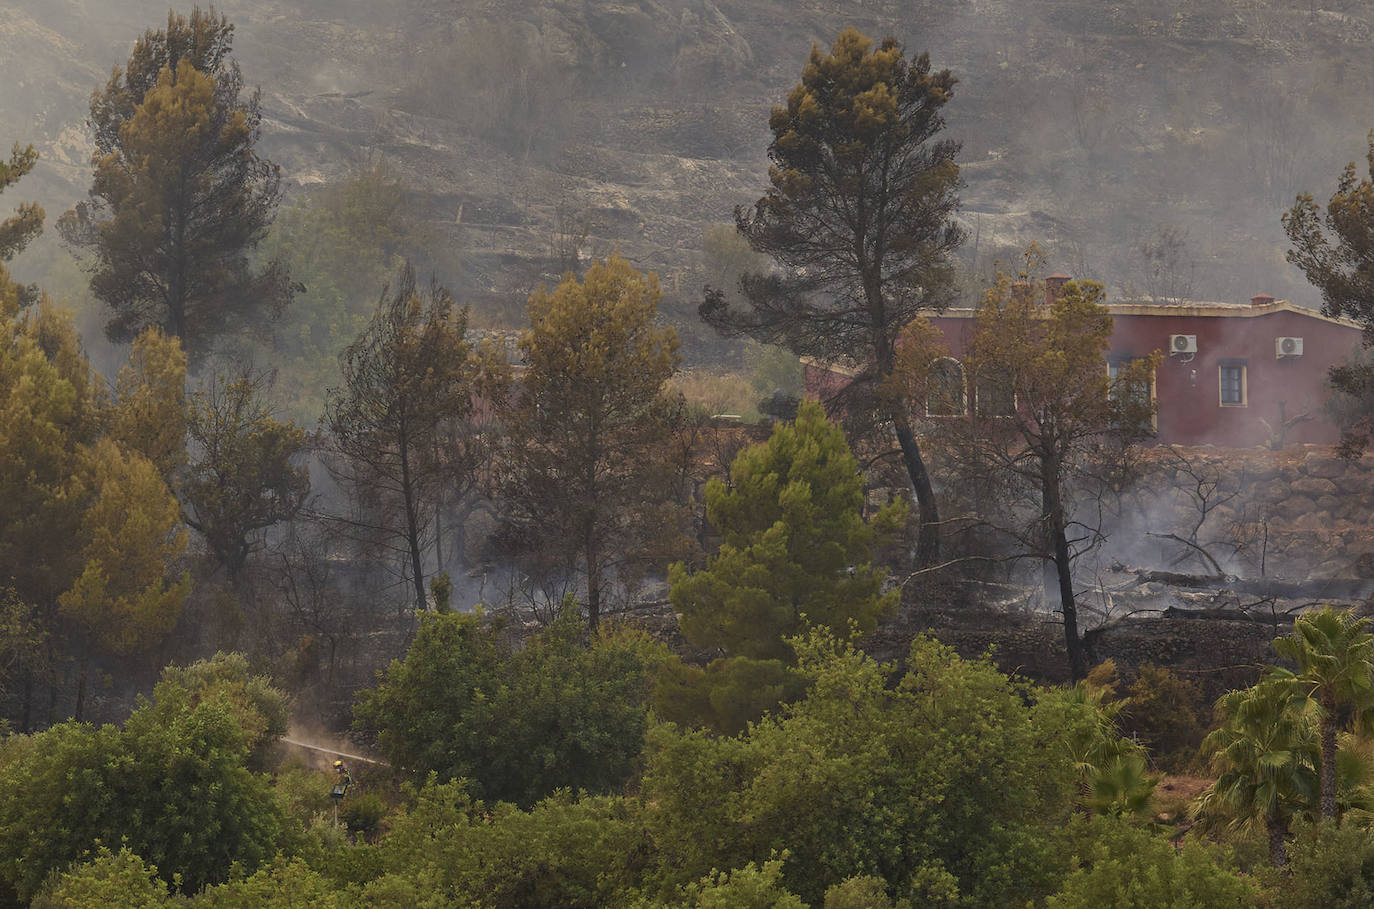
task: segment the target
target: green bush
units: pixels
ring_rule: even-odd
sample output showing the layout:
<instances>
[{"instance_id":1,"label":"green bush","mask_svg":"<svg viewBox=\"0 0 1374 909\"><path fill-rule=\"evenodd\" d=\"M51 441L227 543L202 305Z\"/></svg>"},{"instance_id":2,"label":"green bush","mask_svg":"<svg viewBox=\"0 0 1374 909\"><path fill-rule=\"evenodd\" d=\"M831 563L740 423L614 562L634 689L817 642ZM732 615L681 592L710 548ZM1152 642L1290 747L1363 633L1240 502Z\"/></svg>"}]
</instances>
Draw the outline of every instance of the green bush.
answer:
<instances>
[{"instance_id":1,"label":"green bush","mask_svg":"<svg viewBox=\"0 0 1374 909\"><path fill-rule=\"evenodd\" d=\"M709 728L720 734L733 735L743 731L749 723L781 705L794 701L804 693L807 680L798 672L782 660L758 660L745 657L724 657L711 661L705 669L687 664L674 657L664 664L655 681L653 695L654 708L661 718L684 726Z\"/></svg>"},{"instance_id":2,"label":"green bush","mask_svg":"<svg viewBox=\"0 0 1374 909\"><path fill-rule=\"evenodd\" d=\"M377 794L367 793L346 800L339 817L349 831L368 840L375 839L380 827L381 822L387 813L387 806Z\"/></svg>"},{"instance_id":3,"label":"green bush","mask_svg":"<svg viewBox=\"0 0 1374 909\"><path fill-rule=\"evenodd\" d=\"M287 814L305 830L316 826L322 818L329 818L331 823L333 806L329 795L334 779L332 775L307 768L298 763L291 763L278 768L275 775L275 791L279 802Z\"/></svg>"},{"instance_id":4,"label":"green bush","mask_svg":"<svg viewBox=\"0 0 1374 909\"><path fill-rule=\"evenodd\" d=\"M1313 827L1300 828L1289 848L1289 863L1287 876L1274 875L1275 909L1361 909L1374 905L1374 833L1348 822L1340 826L1328 821Z\"/></svg>"},{"instance_id":5,"label":"green bush","mask_svg":"<svg viewBox=\"0 0 1374 909\"><path fill-rule=\"evenodd\" d=\"M392 663L377 689L362 692L355 710L359 728L377 732L377 746L394 767L421 778L433 772L442 780L471 779L482 797L529 806L563 787L599 793L618 792L638 766L647 724L650 680L666 651L640 635L611 629L585 642L583 625L570 613L515 651L500 630L472 615L427 615L405 659Z\"/></svg>"},{"instance_id":6,"label":"green bush","mask_svg":"<svg viewBox=\"0 0 1374 909\"><path fill-rule=\"evenodd\" d=\"M88 855L101 843L124 843L131 852L155 866L166 882L177 876L189 892L227 877L234 866L251 870L274 855L285 831L285 816L264 779L246 769L252 737L237 723L237 712L225 697L174 710L167 705L145 705L136 710L123 729L66 722L36 735L13 737L0 746L0 875L25 899L36 893L48 874Z\"/></svg>"},{"instance_id":7,"label":"green bush","mask_svg":"<svg viewBox=\"0 0 1374 909\"><path fill-rule=\"evenodd\" d=\"M105 909L110 906L125 909L159 909L172 903L167 884L158 878L158 869L147 864L125 846L114 854L102 845L90 861L77 865L54 879L32 900L31 909Z\"/></svg>"},{"instance_id":8,"label":"green bush","mask_svg":"<svg viewBox=\"0 0 1374 909\"><path fill-rule=\"evenodd\" d=\"M576 801L564 792L523 812L508 804L488 804L471 799L462 783L430 783L417 793L414 805L392 817L389 834L373 850L380 861L363 891L366 904L415 896L414 906L480 905L491 909L596 908L624 902L636 890L650 847L635 803L622 798L586 798Z\"/></svg>"},{"instance_id":9,"label":"green bush","mask_svg":"<svg viewBox=\"0 0 1374 909\"><path fill-rule=\"evenodd\" d=\"M1140 668L1128 691L1128 700L1119 718L1119 724L1126 735L1133 735L1150 753L1156 763L1164 769L1180 773L1198 761L1198 751L1210 721L1211 710L1200 687L1192 681L1183 679L1168 669L1145 663Z\"/></svg>"},{"instance_id":10,"label":"green bush","mask_svg":"<svg viewBox=\"0 0 1374 909\"><path fill-rule=\"evenodd\" d=\"M764 862L761 868L752 862L740 869L725 873L713 872L691 887L687 888L685 901L679 904L701 909L806 909L805 904L782 885L781 860Z\"/></svg>"},{"instance_id":11,"label":"green bush","mask_svg":"<svg viewBox=\"0 0 1374 909\"><path fill-rule=\"evenodd\" d=\"M893 686L886 668L819 632L794 642L800 654L799 669L813 681L807 697L759 721L737 738L724 738L665 725L652 730L643 786L647 825L662 856L661 884L681 886L714 869L766 862L784 853L783 880L787 890L814 904L829 888L855 876L880 876L896 894L918 896L920 906L961 901L976 905L1008 905L1052 890L1063 863L1056 847L1057 834L1072 812L1078 777L1067 743L1070 733L1089 719L1086 713L1057 701L1042 709L1027 707L1026 694L985 660L966 661L928 638L913 643L908 672Z\"/></svg>"},{"instance_id":12,"label":"green bush","mask_svg":"<svg viewBox=\"0 0 1374 909\"><path fill-rule=\"evenodd\" d=\"M295 909L302 907L313 909L352 909L363 905L297 858L293 861L281 856L246 878L209 888L189 902L191 909Z\"/></svg>"},{"instance_id":13,"label":"green bush","mask_svg":"<svg viewBox=\"0 0 1374 909\"><path fill-rule=\"evenodd\" d=\"M886 892L886 883L882 879L869 876L860 876L851 878L828 889L825 895L824 909L911 909L911 903L907 901L895 902L889 898Z\"/></svg>"},{"instance_id":14,"label":"green bush","mask_svg":"<svg viewBox=\"0 0 1374 909\"><path fill-rule=\"evenodd\" d=\"M1200 843L1190 843L1180 851L1169 841L1115 819L1098 818L1092 822L1074 859L1077 866L1065 879L1059 893L1046 899L1046 909L1099 909L1103 907L1128 906L1132 909L1244 909L1261 905L1261 892L1257 882L1217 862L1216 854Z\"/></svg>"}]
</instances>

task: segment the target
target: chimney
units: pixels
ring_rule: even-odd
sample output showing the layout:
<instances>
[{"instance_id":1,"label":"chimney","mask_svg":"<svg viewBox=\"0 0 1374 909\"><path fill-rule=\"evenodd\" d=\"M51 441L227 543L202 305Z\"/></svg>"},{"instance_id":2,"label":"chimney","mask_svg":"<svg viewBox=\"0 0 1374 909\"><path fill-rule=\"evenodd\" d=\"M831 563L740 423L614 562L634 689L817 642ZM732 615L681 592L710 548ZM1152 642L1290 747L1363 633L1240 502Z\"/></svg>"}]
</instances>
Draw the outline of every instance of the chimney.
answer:
<instances>
[{"instance_id":1,"label":"chimney","mask_svg":"<svg viewBox=\"0 0 1374 909\"><path fill-rule=\"evenodd\" d=\"M1064 285L1071 280L1071 276L1060 273L1056 273L1045 278L1046 290L1046 301L1047 305L1051 305L1059 299Z\"/></svg>"},{"instance_id":2,"label":"chimney","mask_svg":"<svg viewBox=\"0 0 1374 909\"><path fill-rule=\"evenodd\" d=\"M1252 306L1263 306L1271 304L1275 302L1275 298L1271 295L1262 293L1251 297L1250 302Z\"/></svg>"}]
</instances>

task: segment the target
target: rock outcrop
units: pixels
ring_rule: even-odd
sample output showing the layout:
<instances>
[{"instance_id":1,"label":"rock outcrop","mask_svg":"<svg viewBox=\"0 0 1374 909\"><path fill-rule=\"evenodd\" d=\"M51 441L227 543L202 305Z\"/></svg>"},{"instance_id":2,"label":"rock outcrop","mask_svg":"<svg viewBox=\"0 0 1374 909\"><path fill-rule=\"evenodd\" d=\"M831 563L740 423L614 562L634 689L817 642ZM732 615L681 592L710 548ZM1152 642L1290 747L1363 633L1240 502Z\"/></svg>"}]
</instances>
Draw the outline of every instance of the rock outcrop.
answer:
<instances>
[{"instance_id":1,"label":"rock outcrop","mask_svg":"<svg viewBox=\"0 0 1374 909\"><path fill-rule=\"evenodd\" d=\"M261 85L267 119L263 147L297 191L383 157L416 188L416 203L465 264L463 274L443 276L477 305L514 313L533 284L551 277L570 214L582 258L619 250L641 267L657 269L685 304L699 293L698 253L703 229L758 197L766 183L767 112L793 85L813 42L827 43L845 24L899 36L914 53L929 48L936 66L950 66L961 80L948 113L950 136L963 142L964 204L972 293L991 260L1038 239L1072 272L1100 276L1122 293L1244 299L1259 289L1316 303L1283 256L1278 214L1298 190L1331 187L1343 161L1362 156L1366 114L1340 100L1370 95L1374 74L1348 65L1374 43L1374 10L1358 7L1332 13L1279 3L1103 6L1086 0L1007 0L939 5L875 0L404 0L222 0L218 7L236 24L236 52L249 85ZM0 0L0 139L36 143L45 157L23 188L56 215L82 195L86 184L85 103L142 30L166 21L161 0Z\"/></svg>"}]
</instances>

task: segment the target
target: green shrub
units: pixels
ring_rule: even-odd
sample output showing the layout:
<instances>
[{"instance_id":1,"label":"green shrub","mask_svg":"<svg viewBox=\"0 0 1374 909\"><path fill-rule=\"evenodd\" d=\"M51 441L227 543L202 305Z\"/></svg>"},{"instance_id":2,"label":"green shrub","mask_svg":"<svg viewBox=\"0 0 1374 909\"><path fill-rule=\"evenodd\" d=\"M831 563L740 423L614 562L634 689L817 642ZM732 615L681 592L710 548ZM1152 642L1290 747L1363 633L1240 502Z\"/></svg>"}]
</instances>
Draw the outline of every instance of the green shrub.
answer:
<instances>
[{"instance_id":1,"label":"green shrub","mask_svg":"<svg viewBox=\"0 0 1374 909\"><path fill-rule=\"evenodd\" d=\"M361 692L355 711L360 729L377 731L377 746L395 768L422 778L433 772L442 780L468 779L476 783L481 797L529 806L565 787L603 794L620 790L638 766L647 724L651 679L667 650L639 634L611 629L585 642L585 630L573 611L514 651L500 630L472 615L426 615L405 659L392 663L377 689Z\"/></svg>"},{"instance_id":2,"label":"green shrub","mask_svg":"<svg viewBox=\"0 0 1374 909\"><path fill-rule=\"evenodd\" d=\"M313 909L349 909L362 905L299 859L290 860L280 856L247 878L209 888L189 902L192 909L295 909L302 907Z\"/></svg>"},{"instance_id":3,"label":"green shrub","mask_svg":"<svg viewBox=\"0 0 1374 909\"><path fill-rule=\"evenodd\" d=\"M54 879L32 900L31 909L105 909L110 906L125 909L160 909L172 903L167 884L158 878L158 869L147 864L125 846L114 854L102 845L90 861L75 866Z\"/></svg>"},{"instance_id":4,"label":"green shrub","mask_svg":"<svg viewBox=\"0 0 1374 909\"><path fill-rule=\"evenodd\" d=\"M1340 826L1328 821L1316 826L1299 828L1289 848L1289 863L1286 880L1274 873L1275 908L1282 909L1361 909L1374 905L1374 833L1348 822Z\"/></svg>"},{"instance_id":5,"label":"green shrub","mask_svg":"<svg viewBox=\"0 0 1374 909\"><path fill-rule=\"evenodd\" d=\"M350 832L370 841L376 837L382 820L387 815L387 807L381 798L373 793L367 793L346 800L339 817Z\"/></svg>"},{"instance_id":6,"label":"green shrub","mask_svg":"<svg viewBox=\"0 0 1374 909\"><path fill-rule=\"evenodd\" d=\"M1011 905L1053 889L1061 864L1055 838L1072 812L1079 777L1066 745L1070 733L1087 720L1086 713L1057 700L1043 709L1027 707L1026 693L985 660L965 661L934 641L920 637L911 648L908 673L894 686L888 679L893 667L882 666L818 631L809 638L795 639L801 672L813 681L807 696L729 739L667 725L653 729L643 784L647 825L662 859L663 884L682 886L714 869L766 862L783 853L783 884L811 904L821 902L827 889L854 876L880 876L896 894L920 896L919 904Z\"/></svg>"},{"instance_id":7,"label":"green shrub","mask_svg":"<svg viewBox=\"0 0 1374 909\"><path fill-rule=\"evenodd\" d=\"M155 866L167 882L178 876L189 892L227 878L235 866L251 870L275 854L285 831L285 815L264 779L246 769L252 737L237 723L238 711L228 698L219 698L174 710L167 704L146 705L136 710L122 730L68 722L31 736L15 736L0 746L0 875L25 899L36 893L49 873L89 854L101 843L125 843L129 850Z\"/></svg>"},{"instance_id":8,"label":"green shrub","mask_svg":"<svg viewBox=\"0 0 1374 909\"><path fill-rule=\"evenodd\" d=\"M1129 698L1118 721L1124 734L1134 736L1151 754L1157 764L1167 770L1180 772L1197 762L1199 748L1206 731L1211 712L1200 687L1192 681L1183 679L1168 669L1149 664L1141 666L1128 691Z\"/></svg>"},{"instance_id":9,"label":"green shrub","mask_svg":"<svg viewBox=\"0 0 1374 909\"><path fill-rule=\"evenodd\" d=\"M508 804L488 804L471 799L462 783L430 783L417 792L415 804L392 817L389 832L373 850L379 859L377 876L363 889L369 905L380 892L393 899L410 892L426 895L417 905L479 905L492 909L599 909L623 900L637 888L650 847L635 803L622 798L585 798L577 801L564 792L523 812Z\"/></svg>"},{"instance_id":10,"label":"green shrub","mask_svg":"<svg viewBox=\"0 0 1374 909\"><path fill-rule=\"evenodd\" d=\"M1046 909L1099 909L1126 905L1134 909L1245 909L1261 905L1259 883L1217 862L1216 854L1200 843L1191 843L1179 850L1169 841L1117 820L1101 818L1089 825L1086 836L1075 857L1077 866L1065 879L1059 893L1046 899Z\"/></svg>"},{"instance_id":11,"label":"green shrub","mask_svg":"<svg viewBox=\"0 0 1374 909\"><path fill-rule=\"evenodd\" d=\"M781 860L766 861L761 868L752 863L731 872L713 872L688 889L684 904L699 909L806 909L805 904L795 895L787 891L782 882Z\"/></svg>"},{"instance_id":12,"label":"green shrub","mask_svg":"<svg viewBox=\"0 0 1374 909\"><path fill-rule=\"evenodd\" d=\"M911 904L906 900L896 903L887 896L886 883L882 879L869 876L857 876L849 879L828 889L825 895L824 909L911 909Z\"/></svg>"}]
</instances>

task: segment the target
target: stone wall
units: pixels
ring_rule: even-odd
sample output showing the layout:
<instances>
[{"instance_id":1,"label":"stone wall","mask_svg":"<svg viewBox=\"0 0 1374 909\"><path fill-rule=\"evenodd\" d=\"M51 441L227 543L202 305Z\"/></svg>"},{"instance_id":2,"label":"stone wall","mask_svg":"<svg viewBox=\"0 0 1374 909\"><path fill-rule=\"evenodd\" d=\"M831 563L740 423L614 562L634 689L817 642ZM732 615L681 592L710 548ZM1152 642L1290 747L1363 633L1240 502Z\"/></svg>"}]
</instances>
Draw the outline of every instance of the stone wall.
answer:
<instances>
[{"instance_id":1,"label":"stone wall","mask_svg":"<svg viewBox=\"0 0 1374 909\"><path fill-rule=\"evenodd\" d=\"M1142 478L1130 495L1125 533L1173 533L1187 537L1200 516L1203 497L1213 504L1197 537L1230 573L1249 576L1262 574L1292 578L1374 577L1374 455L1349 461L1341 458L1329 446L1294 446L1285 450L1197 448L1150 449L1145 452ZM1164 543L1161 547L1177 552L1178 544Z\"/></svg>"}]
</instances>

